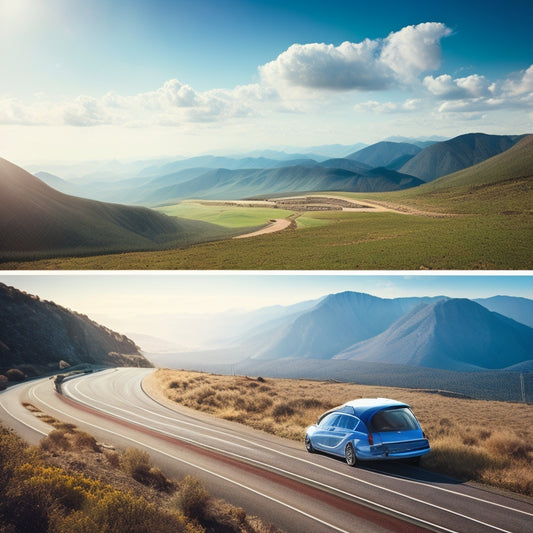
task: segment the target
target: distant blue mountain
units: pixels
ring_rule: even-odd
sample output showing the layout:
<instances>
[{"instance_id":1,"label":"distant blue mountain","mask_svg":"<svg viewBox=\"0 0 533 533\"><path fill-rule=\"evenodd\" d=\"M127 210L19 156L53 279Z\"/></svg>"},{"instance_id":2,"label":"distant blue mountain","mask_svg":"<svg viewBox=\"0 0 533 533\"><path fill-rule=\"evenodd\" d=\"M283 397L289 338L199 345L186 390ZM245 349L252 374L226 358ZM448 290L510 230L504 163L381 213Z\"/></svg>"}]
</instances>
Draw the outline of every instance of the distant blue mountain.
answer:
<instances>
[{"instance_id":1,"label":"distant blue mountain","mask_svg":"<svg viewBox=\"0 0 533 533\"><path fill-rule=\"evenodd\" d=\"M498 313L492 312L479 304L466 299L449 299L417 307L390 326L387 330L373 338L356 344L340 353L335 358L340 359L430 367L457 371L501 369L524 363L533 359L533 328L517 322Z\"/></svg>"},{"instance_id":2,"label":"distant blue mountain","mask_svg":"<svg viewBox=\"0 0 533 533\"><path fill-rule=\"evenodd\" d=\"M421 303L432 302L435 298L408 298L384 299L366 294L354 292L345 292L330 295L323 299L313 308L301 314L288 323L275 334L264 340L264 346L255 357L260 359L301 358L330 359L340 351L359 341L370 338L382 332L403 315Z\"/></svg>"},{"instance_id":3,"label":"distant blue mountain","mask_svg":"<svg viewBox=\"0 0 533 533\"><path fill-rule=\"evenodd\" d=\"M489 298L473 300L490 310L504 315L530 327L533 327L533 301L525 298L504 296L498 296Z\"/></svg>"}]
</instances>

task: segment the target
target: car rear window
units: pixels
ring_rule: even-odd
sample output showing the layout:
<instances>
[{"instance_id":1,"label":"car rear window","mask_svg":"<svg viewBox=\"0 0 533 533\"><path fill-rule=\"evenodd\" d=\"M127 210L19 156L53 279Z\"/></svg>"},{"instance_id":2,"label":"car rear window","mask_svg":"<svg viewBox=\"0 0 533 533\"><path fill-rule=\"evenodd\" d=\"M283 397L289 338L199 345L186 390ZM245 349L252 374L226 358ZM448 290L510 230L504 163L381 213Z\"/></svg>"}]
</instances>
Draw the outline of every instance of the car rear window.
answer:
<instances>
[{"instance_id":1,"label":"car rear window","mask_svg":"<svg viewBox=\"0 0 533 533\"><path fill-rule=\"evenodd\" d=\"M418 425L416 419L412 413L408 408L393 408L380 411L373 416L371 423L374 431L378 432L395 431L405 431L418 429Z\"/></svg>"}]
</instances>

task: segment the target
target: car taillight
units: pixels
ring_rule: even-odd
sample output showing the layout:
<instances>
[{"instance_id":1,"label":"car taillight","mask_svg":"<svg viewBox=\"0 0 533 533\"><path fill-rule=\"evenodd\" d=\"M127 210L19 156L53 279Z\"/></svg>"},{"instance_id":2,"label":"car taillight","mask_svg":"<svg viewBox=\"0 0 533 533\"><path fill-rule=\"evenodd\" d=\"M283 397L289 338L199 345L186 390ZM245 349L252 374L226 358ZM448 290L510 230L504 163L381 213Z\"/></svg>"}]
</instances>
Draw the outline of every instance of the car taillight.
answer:
<instances>
[{"instance_id":1,"label":"car taillight","mask_svg":"<svg viewBox=\"0 0 533 533\"><path fill-rule=\"evenodd\" d=\"M368 435L368 440L370 445L372 446L374 443L373 435L370 432Z\"/></svg>"}]
</instances>

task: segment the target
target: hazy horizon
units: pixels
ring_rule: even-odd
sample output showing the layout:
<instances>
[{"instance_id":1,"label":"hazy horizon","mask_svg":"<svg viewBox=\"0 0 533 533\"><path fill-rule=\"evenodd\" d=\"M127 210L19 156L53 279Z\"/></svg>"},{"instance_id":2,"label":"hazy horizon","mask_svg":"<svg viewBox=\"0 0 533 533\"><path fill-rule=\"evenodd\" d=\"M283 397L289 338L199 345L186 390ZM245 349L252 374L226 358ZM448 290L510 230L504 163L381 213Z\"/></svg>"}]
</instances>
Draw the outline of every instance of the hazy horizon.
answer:
<instances>
[{"instance_id":1,"label":"hazy horizon","mask_svg":"<svg viewBox=\"0 0 533 533\"><path fill-rule=\"evenodd\" d=\"M527 1L487 7L486 3L452 1L403 5L389 0L361 7L358 3L339 0L327 2L229 0L222 4L213 0L95 1L67 0L0 0L0 43L12 53L1 56L2 85L0 93L0 156L13 162L121 160L195 155L223 151L246 152L269 147L373 143L391 136L416 137L437 135L449 138L465 133L520 134L531 131L533 95L532 37L529 26L533 9Z\"/></svg>"},{"instance_id":2,"label":"hazy horizon","mask_svg":"<svg viewBox=\"0 0 533 533\"><path fill-rule=\"evenodd\" d=\"M226 322L219 319L225 314L230 317L272 306L287 306L323 297L329 294L350 291L365 293L384 298L423 296L443 296L474 299L503 295L533 299L533 276L529 273L443 273L433 274L403 272L399 273L352 273L308 272L300 273L204 272L157 273L145 272L97 273L93 272L45 273L13 273L0 274L0 282L88 316L100 324L124 334L145 334L176 342L180 337L185 348L208 343L226 333Z\"/></svg>"}]
</instances>

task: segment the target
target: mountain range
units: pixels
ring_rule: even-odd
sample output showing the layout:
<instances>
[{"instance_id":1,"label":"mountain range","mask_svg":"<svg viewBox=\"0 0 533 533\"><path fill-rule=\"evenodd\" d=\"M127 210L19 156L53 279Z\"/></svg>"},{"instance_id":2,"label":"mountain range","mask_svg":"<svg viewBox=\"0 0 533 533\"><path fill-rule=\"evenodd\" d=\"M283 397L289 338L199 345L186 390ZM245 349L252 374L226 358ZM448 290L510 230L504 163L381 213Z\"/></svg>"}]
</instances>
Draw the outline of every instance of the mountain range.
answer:
<instances>
[{"instance_id":1,"label":"mountain range","mask_svg":"<svg viewBox=\"0 0 533 533\"><path fill-rule=\"evenodd\" d=\"M0 283L0 374L11 368L19 368L29 375L34 375L59 369L60 360L72 366L80 364L90 364L110 366L132 366L151 367L151 363L142 355L135 343L123 335L97 324L85 316L66 309L48 301L41 301L38 297L30 295Z\"/></svg>"},{"instance_id":2,"label":"mountain range","mask_svg":"<svg viewBox=\"0 0 533 533\"><path fill-rule=\"evenodd\" d=\"M435 368L457 371L489 370L519 368L533 370L533 329L529 324L533 315L533 301L523 298L501 296L477 301L440 296L385 299L362 293L344 292L330 295L293 314L287 313L282 321L268 321L254 328L254 335L243 336L241 341L245 348L240 351L251 354L248 359L249 366L264 361L300 360L303 366L306 360L322 360L325 369L331 360L349 360ZM527 323L522 323L506 315L511 315Z\"/></svg>"},{"instance_id":3,"label":"mountain range","mask_svg":"<svg viewBox=\"0 0 533 533\"><path fill-rule=\"evenodd\" d=\"M380 192L415 188L438 177L467 168L510 149L524 136L517 135L508 136L471 133L443 141L382 141L339 157L329 158L310 153L287 153L264 151L253 155L229 157L207 155L173 161L153 162L141 169L139 162L128 176L124 176L122 167L114 180L107 171L90 174L81 179L62 183L57 175L37 173L42 179L63 192L72 193L72 185L76 186L80 196L104 201L123 202L145 205L154 205L193 198L212 199L239 199L283 193L289 194L319 191Z\"/></svg>"},{"instance_id":4,"label":"mountain range","mask_svg":"<svg viewBox=\"0 0 533 533\"><path fill-rule=\"evenodd\" d=\"M342 158L314 160L303 154L285 154L286 159L274 159L263 156L238 158L204 156L185 160L158 162L138 162L128 167L136 171L131 175L123 176L124 167L112 165L103 173L97 172L77 181L67 181L54 174L39 172L37 177L7 161L0 158L0 261L68 255L88 255L182 247L192 244L226 238L246 232L247 228L236 230L202 222L167 216L145 207L175 203L187 198L222 199L262 198L318 191L382 192L393 191L405 198L417 196L430 200L443 193L446 200L444 210L455 197L463 203L471 199L464 212L475 212L490 203L500 207L500 213L521 212L528 209L529 196L520 191L528 189L533 166L533 136L495 136L475 133L463 135L443 142L431 142L425 147L419 143L386 141L362 148ZM122 172L117 179L103 178L116 167ZM494 187L481 197L480 187ZM441 173L460 168L457 172L436 178ZM459 204L454 202L455 213L460 213ZM231 168L217 168L221 163ZM252 168L262 164L266 168Z\"/></svg>"}]
</instances>

